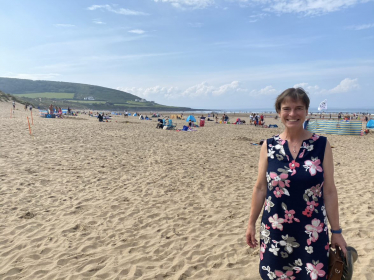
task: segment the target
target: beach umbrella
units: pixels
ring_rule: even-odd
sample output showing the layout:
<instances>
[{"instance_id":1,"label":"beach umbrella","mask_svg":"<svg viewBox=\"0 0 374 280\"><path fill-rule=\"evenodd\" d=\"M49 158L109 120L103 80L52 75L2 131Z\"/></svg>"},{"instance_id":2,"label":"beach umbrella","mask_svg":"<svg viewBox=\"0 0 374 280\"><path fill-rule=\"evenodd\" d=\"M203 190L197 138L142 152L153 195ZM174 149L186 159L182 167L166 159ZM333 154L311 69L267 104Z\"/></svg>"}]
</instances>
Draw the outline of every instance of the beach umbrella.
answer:
<instances>
[{"instance_id":1,"label":"beach umbrella","mask_svg":"<svg viewBox=\"0 0 374 280\"><path fill-rule=\"evenodd\" d=\"M194 116L193 115L189 115L186 120L186 122L193 121L191 122L196 122L196 120Z\"/></svg>"}]
</instances>

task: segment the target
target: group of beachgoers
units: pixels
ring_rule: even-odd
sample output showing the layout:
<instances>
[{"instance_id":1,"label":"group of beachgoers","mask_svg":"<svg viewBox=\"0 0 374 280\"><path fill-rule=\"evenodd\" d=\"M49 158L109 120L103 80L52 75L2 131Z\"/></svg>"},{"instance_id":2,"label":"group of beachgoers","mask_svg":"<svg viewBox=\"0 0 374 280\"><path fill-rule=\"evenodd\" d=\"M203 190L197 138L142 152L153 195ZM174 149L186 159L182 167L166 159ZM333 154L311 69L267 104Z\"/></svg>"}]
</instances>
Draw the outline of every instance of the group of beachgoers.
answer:
<instances>
[{"instance_id":1,"label":"group of beachgoers","mask_svg":"<svg viewBox=\"0 0 374 280\"><path fill-rule=\"evenodd\" d=\"M48 108L48 114L51 115L55 115L56 117L63 118L63 112L62 108L57 106L53 106L53 104L51 104ZM68 107L67 112L68 115L71 115L72 113L72 111L70 107Z\"/></svg>"},{"instance_id":2,"label":"group of beachgoers","mask_svg":"<svg viewBox=\"0 0 374 280\"><path fill-rule=\"evenodd\" d=\"M250 124L254 124L256 126L263 126L265 125L264 116L263 114L259 115L259 114L252 113L249 117L250 117Z\"/></svg>"},{"instance_id":3,"label":"group of beachgoers","mask_svg":"<svg viewBox=\"0 0 374 280\"><path fill-rule=\"evenodd\" d=\"M26 112L28 108L30 111L31 112L33 108L34 107L30 104L27 104L26 102L24 109Z\"/></svg>"}]
</instances>

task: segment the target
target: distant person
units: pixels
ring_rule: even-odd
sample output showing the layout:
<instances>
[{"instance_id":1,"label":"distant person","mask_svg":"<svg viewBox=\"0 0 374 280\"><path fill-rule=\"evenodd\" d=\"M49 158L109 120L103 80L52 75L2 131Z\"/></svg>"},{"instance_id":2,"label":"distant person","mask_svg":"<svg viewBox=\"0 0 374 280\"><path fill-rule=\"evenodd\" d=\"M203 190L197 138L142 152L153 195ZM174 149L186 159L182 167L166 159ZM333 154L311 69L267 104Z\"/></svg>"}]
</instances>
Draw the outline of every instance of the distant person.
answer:
<instances>
[{"instance_id":1,"label":"distant person","mask_svg":"<svg viewBox=\"0 0 374 280\"><path fill-rule=\"evenodd\" d=\"M25 106L24 110L27 111L28 105L26 103Z\"/></svg>"},{"instance_id":2,"label":"distant person","mask_svg":"<svg viewBox=\"0 0 374 280\"><path fill-rule=\"evenodd\" d=\"M51 114L51 116L54 112L53 106L52 103L49 107L49 114Z\"/></svg>"},{"instance_id":3,"label":"distant person","mask_svg":"<svg viewBox=\"0 0 374 280\"><path fill-rule=\"evenodd\" d=\"M31 112L33 108L32 105L29 105L29 108L30 112Z\"/></svg>"},{"instance_id":4,"label":"distant person","mask_svg":"<svg viewBox=\"0 0 374 280\"><path fill-rule=\"evenodd\" d=\"M13 101L13 110L15 110L15 101Z\"/></svg>"},{"instance_id":5,"label":"distant person","mask_svg":"<svg viewBox=\"0 0 374 280\"><path fill-rule=\"evenodd\" d=\"M103 122L103 115L99 114L98 117L99 122Z\"/></svg>"}]
</instances>

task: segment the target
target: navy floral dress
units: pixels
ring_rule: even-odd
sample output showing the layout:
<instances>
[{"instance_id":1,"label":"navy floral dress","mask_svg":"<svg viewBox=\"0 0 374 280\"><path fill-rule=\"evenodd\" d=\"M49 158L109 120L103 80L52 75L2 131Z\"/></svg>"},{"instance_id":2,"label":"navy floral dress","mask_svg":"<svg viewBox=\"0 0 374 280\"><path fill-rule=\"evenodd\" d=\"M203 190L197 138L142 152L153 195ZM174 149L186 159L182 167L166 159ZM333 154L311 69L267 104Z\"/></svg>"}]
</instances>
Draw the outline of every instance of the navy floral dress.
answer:
<instances>
[{"instance_id":1,"label":"navy floral dress","mask_svg":"<svg viewBox=\"0 0 374 280\"><path fill-rule=\"evenodd\" d=\"M326 279L328 271L328 256L329 242L326 213L323 197L324 172L322 167L327 138L313 134L311 138L304 141L296 158L292 156L286 140L282 140L279 135L267 140L268 160L268 168L266 174L268 185L261 225L260 264L260 274L262 279L279 280L309 280Z\"/></svg>"}]
</instances>

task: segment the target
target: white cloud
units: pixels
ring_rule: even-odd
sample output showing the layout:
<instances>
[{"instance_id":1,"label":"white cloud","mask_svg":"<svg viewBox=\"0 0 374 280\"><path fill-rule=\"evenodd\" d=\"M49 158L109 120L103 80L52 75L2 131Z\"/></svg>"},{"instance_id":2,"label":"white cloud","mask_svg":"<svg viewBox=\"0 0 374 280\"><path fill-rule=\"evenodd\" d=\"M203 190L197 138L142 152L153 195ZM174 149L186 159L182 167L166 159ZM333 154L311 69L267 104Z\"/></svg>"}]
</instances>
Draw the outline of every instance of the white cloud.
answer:
<instances>
[{"instance_id":1,"label":"white cloud","mask_svg":"<svg viewBox=\"0 0 374 280\"><path fill-rule=\"evenodd\" d=\"M75 25L69 24L54 24L55 27L59 27L66 28L75 27Z\"/></svg>"},{"instance_id":2,"label":"white cloud","mask_svg":"<svg viewBox=\"0 0 374 280\"><path fill-rule=\"evenodd\" d=\"M209 96L207 95L215 96L219 96L227 94L230 94L238 92L245 92L248 90L241 88L240 89L239 82L237 81L230 82L232 83L222 85L217 87L209 85L205 82L198 84L186 89L182 94L182 96L196 97L199 96Z\"/></svg>"},{"instance_id":3,"label":"white cloud","mask_svg":"<svg viewBox=\"0 0 374 280\"><path fill-rule=\"evenodd\" d=\"M300 87L307 91L309 93L314 93L319 90L319 86L317 85L313 85L315 86L310 85L307 83L298 83L300 84L296 84L292 87L296 88Z\"/></svg>"},{"instance_id":4,"label":"white cloud","mask_svg":"<svg viewBox=\"0 0 374 280\"><path fill-rule=\"evenodd\" d=\"M216 89L215 88L214 86L209 86L206 82L202 82L202 83L195 85L186 89L181 95L191 97L206 96Z\"/></svg>"},{"instance_id":5,"label":"white cloud","mask_svg":"<svg viewBox=\"0 0 374 280\"><path fill-rule=\"evenodd\" d=\"M227 93L242 92L246 92L247 90L248 89L244 89L240 88L239 83L238 81L234 81L229 84L226 84L221 86L215 90L212 91L212 95L218 96L219 95L223 95Z\"/></svg>"},{"instance_id":6,"label":"white cloud","mask_svg":"<svg viewBox=\"0 0 374 280\"><path fill-rule=\"evenodd\" d=\"M246 3L251 4L257 4L262 6L265 11L272 12L280 14L285 13L300 13L306 15L315 15L328 13L333 12L356 5L361 3L365 3L371 0L229 0L232 1L237 2L240 4Z\"/></svg>"},{"instance_id":7,"label":"white cloud","mask_svg":"<svg viewBox=\"0 0 374 280\"><path fill-rule=\"evenodd\" d=\"M372 28L374 28L374 23L370 24L355 25L347 27L347 29L354 30L362 30Z\"/></svg>"},{"instance_id":8,"label":"white cloud","mask_svg":"<svg viewBox=\"0 0 374 280\"><path fill-rule=\"evenodd\" d=\"M180 90L176 87L164 87L157 85L157 86L146 88L136 88L138 87L123 88L119 87L116 89L121 90L130 93L143 98L147 99L155 97L162 96L166 98L172 98L172 97L180 94Z\"/></svg>"},{"instance_id":9,"label":"white cloud","mask_svg":"<svg viewBox=\"0 0 374 280\"><path fill-rule=\"evenodd\" d=\"M6 77L11 78L25 79L36 80L47 80L54 79L59 76L61 75L56 73L37 74L26 74L20 73L22 74L14 74L6 75Z\"/></svg>"},{"instance_id":10,"label":"white cloud","mask_svg":"<svg viewBox=\"0 0 374 280\"><path fill-rule=\"evenodd\" d=\"M340 82L337 86L327 92L334 94L339 93L343 93L358 89L360 88L360 87L357 81L358 81L358 79L354 79L346 78Z\"/></svg>"},{"instance_id":11,"label":"white cloud","mask_svg":"<svg viewBox=\"0 0 374 280\"><path fill-rule=\"evenodd\" d=\"M266 86L266 87L259 90L252 90L250 93L250 95L258 96L261 95L274 95L278 93L278 91L277 90L272 87L274 86L268 85L270 86Z\"/></svg>"},{"instance_id":12,"label":"white cloud","mask_svg":"<svg viewBox=\"0 0 374 280\"><path fill-rule=\"evenodd\" d=\"M92 21L94 22L93 23L100 25L104 25L107 23L100 21L102 20L97 19Z\"/></svg>"},{"instance_id":13,"label":"white cloud","mask_svg":"<svg viewBox=\"0 0 374 280\"><path fill-rule=\"evenodd\" d=\"M300 87L307 91L308 93L315 94L333 94L344 93L352 91L360 88L359 84L357 83L358 79L356 79L344 78L338 85L333 88L328 90L326 89L322 89L317 85L312 86L307 83L300 83L293 86L295 88Z\"/></svg>"},{"instance_id":14,"label":"white cloud","mask_svg":"<svg viewBox=\"0 0 374 280\"><path fill-rule=\"evenodd\" d=\"M214 86L210 85L206 82L201 83L190 87L184 90L182 90L177 87L163 87L158 85L153 87L145 88L139 88L135 87L127 88L123 88L119 87L118 89L147 99L151 97L163 97L169 99L173 99L177 98L184 97L191 99L206 96L219 96L227 94L231 94L237 92L246 92L247 89L240 88L239 81L233 81L233 82L219 86Z\"/></svg>"},{"instance_id":15,"label":"white cloud","mask_svg":"<svg viewBox=\"0 0 374 280\"><path fill-rule=\"evenodd\" d=\"M205 8L209 6L214 4L215 1L213 0L155 0L153 1L158 2L169 3L176 8L180 8L182 9L186 7L196 9L200 9Z\"/></svg>"},{"instance_id":16,"label":"white cloud","mask_svg":"<svg viewBox=\"0 0 374 280\"><path fill-rule=\"evenodd\" d=\"M249 21L251 23L257 22L258 20L262 19L266 16L268 15L264 13L260 13L258 14L250 15L249 18L250 18Z\"/></svg>"},{"instance_id":17,"label":"white cloud","mask_svg":"<svg viewBox=\"0 0 374 280\"><path fill-rule=\"evenodd\" d=\"M139 34L143 34L146 32L143 30L139 29L136 29L128 31L130 33Z\"/></svg>"},{"instance_id":18,"label":"white cloud","mask_svg":"<svg viewBox=\"0 0 374 280\"><path fill-rule=\"evenodd\" d=\"M104 10L118 14L125 15L131 15L135 16L140 15L148 15L148 14L143 12L131 10L123 8L118 8L116 9L110 5L106 4L108 5L93 5L87 8L87 9L92 11L97 9Z\"/></svg>"}]
</instances>

